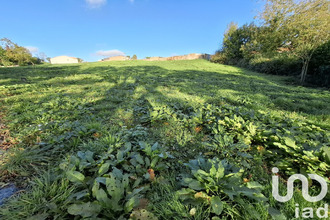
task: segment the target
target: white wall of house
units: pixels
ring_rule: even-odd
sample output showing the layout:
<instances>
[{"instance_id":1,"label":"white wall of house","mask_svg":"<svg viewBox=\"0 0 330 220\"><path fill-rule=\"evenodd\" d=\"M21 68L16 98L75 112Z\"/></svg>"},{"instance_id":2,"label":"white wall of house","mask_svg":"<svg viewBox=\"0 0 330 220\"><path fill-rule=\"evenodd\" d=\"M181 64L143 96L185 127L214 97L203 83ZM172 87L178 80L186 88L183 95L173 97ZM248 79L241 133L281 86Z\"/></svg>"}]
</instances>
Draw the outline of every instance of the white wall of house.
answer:
<instances>
[{"instance_id":1,"label":"white wall of house","mask_svg":"<svg viewBox=\"0 0 330 220\"><path fill-rule=\"evenodd\" d=\"M63 64L78 63L78 58L66 56L60 56L56 57L50 59L51 64Z\"/></svg>"}]
</instances>

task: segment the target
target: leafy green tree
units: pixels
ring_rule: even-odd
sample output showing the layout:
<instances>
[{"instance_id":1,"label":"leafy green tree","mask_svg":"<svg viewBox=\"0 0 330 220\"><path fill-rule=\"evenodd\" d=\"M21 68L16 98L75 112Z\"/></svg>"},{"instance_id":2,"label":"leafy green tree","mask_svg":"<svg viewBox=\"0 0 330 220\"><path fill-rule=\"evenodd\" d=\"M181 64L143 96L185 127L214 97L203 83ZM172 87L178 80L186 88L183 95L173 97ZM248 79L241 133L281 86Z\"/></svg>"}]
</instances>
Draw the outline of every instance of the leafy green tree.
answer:
<instances>
[{"instance_id":1,"label":"leafy green tree","mask_svg":"<svg viewBox=\"0 0 330 220\"><path fill-rule=\"evenodd\" d=\"M218 52L222 54L222 56L218 56L226 63L231 64L236 64L239 60L244 59L250 60L251 56L250 55L255 53L258 49L260 47L257 41L256 34L258 31L258 27L252 23L250 24L246 24L239 28L236 23L231 22L228 26L224 36L222 47Z\"/></svg>"},{"instance_id":2,"label":"leafy green tree","mask_svg":"<svg viewBox=\"0 0 330 220\"><path fill-rule=\"evenodd\" d=\"M134 54L132 57L132 60L137 60L137 55Z\"/></svg>"},{"instance_id":3,"label":"leafy green tree","mask_svg":"<svg viewBox=\"0 0 330 220\"><path fill-rule=\"evenodd\" d=\"M7 38L4 38L0 40L1 41L3 45L4 43L5 56L7 59L9 61L15 64L21 65L25 65L30 63L34 64L31 53L25 48L21 46L18 46L18 45Z\"/></svg>"},{"instance_id":4,"label":"leafy green tree","mask_svg":"<svg viewBox=\"0 0 330 220\"><path fill-rule=\"evenodd\" d=\"M226 58L225 62L237 58L241 58L241 55L240 50L241 44L238 37L238 26L236 23L232 22L228 25L228 26L226 31L224 35L223 44L222 42L222 47L219 52L224 54L225 58Z\"/></svg>"},{"instance_id":5,"label":"leafy green tree","mask_svg":"<svg viewBox=\"0 0 330 220\"><path fill-rule=\"evenodd\" d=\"M277 29L276 31L286 37L286 40L282 43L287 46L290 50L294 54L301 59L303 64L300 79L301 83L304 83L306 78L309 63L315 50L328 41L330 36L330 14L328 11L329 5L329 1L325 0L303 0L299 1L289 0L267 0L265 9L261 15L265 22L265 25L271 25L272 23L276 23Z\"/></svg>"},{"instance_id":6,"label":"leafy green tree","mask_svg":"<svg viewBox=\"0 0 330 220\"><path fill-rule=\"evenodd\" d=\"M0 45L0 65L4 65L6 59L5 52L6 52Z\"/></svg>"}]
</instances>

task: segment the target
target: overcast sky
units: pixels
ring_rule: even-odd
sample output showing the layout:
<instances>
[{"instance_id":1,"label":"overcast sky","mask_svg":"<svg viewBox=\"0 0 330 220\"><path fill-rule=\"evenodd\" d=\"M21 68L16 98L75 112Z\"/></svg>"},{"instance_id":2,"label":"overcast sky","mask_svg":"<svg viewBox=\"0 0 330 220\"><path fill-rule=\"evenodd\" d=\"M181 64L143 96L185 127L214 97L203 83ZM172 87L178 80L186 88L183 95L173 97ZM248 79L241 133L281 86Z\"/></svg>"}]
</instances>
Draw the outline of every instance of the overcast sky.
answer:
<instances>
[{"instance_id":1,"label":"overcast sky","mask_svg":"<svg viewBox=\"0 0 330 220\"><path fill-rule=\"evenodd\" d=\"M223 34L228 24L232 21L236 22L240 25L251 22L262 5L252 0L58 0L54 1L36 0L12 0L8 1L0 0L0 38L7 37L19 45L27 47L32 53L37 54L43 52L50 57L65 55L79 57L87 61L95 61L108 56L121 55L131 55L136 54L140 59L148 56L164 56L181 55L191 53L213 53L219 48Z\"/></svg>"}]
</instances>

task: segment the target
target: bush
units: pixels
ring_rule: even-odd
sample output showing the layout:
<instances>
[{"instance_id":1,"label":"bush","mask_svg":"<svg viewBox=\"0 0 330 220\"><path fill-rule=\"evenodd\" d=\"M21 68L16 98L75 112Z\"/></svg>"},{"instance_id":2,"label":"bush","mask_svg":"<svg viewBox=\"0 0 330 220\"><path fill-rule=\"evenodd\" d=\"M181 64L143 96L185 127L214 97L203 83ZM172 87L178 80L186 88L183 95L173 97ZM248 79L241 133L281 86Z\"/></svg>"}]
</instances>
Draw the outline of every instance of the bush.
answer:
<instances>
[{"instance_id":1,"label":"bush","mask_svg":"<svg viewBox=\"0 0 330 220\"><path fill-rule=\"evenodd\" d=\"M330 87L330 41L328 41L328 42L317 49L314 53L309 65L307 80L309 83L317 85Z\"/></svg>"},{"instance_id":2,"label":"bush","mask_svg":"<svg viewBox=\"0 0 330 220\"><path fill-rule=\"evenodd\" d=\"M222 64L226 64L227 60L226 56L224 56L226 55L220 52L217 52L215 55L211 56L211 62Z\"/></svg>"},{"instance_id":3,"label":"bush","mask_svg":"<svg viewBox=\"0 0 330 220\"><path fill-rule=\"evenodd\" d=\"M260 56L253 58L249 63L248 68L252 70L268 74L279 75L297 75L299 74L301 69L301 65L299 61L295 58L291 57L287 55L281 55L270 58Z\"/></svg>"}]
</instances>

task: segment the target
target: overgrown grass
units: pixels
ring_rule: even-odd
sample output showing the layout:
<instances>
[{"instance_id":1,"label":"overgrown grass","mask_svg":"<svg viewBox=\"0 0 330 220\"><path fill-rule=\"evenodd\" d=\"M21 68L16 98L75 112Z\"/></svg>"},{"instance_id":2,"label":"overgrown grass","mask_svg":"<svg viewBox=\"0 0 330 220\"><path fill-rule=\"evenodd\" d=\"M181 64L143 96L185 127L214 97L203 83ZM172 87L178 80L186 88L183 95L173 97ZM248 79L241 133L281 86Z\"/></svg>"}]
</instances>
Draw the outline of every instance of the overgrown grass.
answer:
<instances>
[{"instance_id":1,"label":"overgrown grass","mask_svg":"<svg viewBox=\"0 0 330 220\"><path fill-rule=\"evenodd\" d=\"M176 192L183 187L179 179L180 174L190 172L183 164L198 157L225 159L234 165L244 169L243 178L248 182L256 181L264 186L262 193L269 199L267 204L244 197L231 201L223 194L224 211L219 215L219 219L254 219L250 216L259 216L263 219L271 218L267 209L271 207L289 218L294 216L295 203L307 206L298 191L291 203L279 204L272 199L269 170L271 166L280 166L284 180L291 172L316 172L323 175L329 175L326 170L329 165L327 153L329 146L330 110L330 92L326 90L297 86L287 77L264 75L233 67L214 64L203 60L158 62L138 61L92 63L69 65L47 65L32 67L4 68L0 69L0 101L7 125L18 144L7 151L0 164L0 173L6 174L1 178L3 182L7 177L29 177L37 183L26 189L27 192L16 198L0 209L0 214L6 219L26 218L37 215L61 219L74 217L67 212L68 206L77 202L68 197L79 189L87 189L90 183L85 181L83 185L69 183L65 172L59 169L61 162L80 151L92 151L96 158L100 158L111 150L114 156L125 143L130 143L134 149L139 146L140 141L152 144L157 142L176 158L170 162L169 170L165 172L156 170L156 182L141 177L149 189L143 196L149 200L147 210L160 219L206 219L216 216L207 201L194 205L184 202ZM97 174L97 168L92 172L81 167L76 170L87 176ZM78 203L92 201L96 198L91 195ZM305 152L312 152L315 158L306 157ZM46 170L50 173L46 179L42 173ZM33 177L42 175L38 180ZM50 174L57 178L49 178ZM117 164L116 169L123 165ZM52 204L50 208L46 204Z\"/></svg>"}]
</instances>

